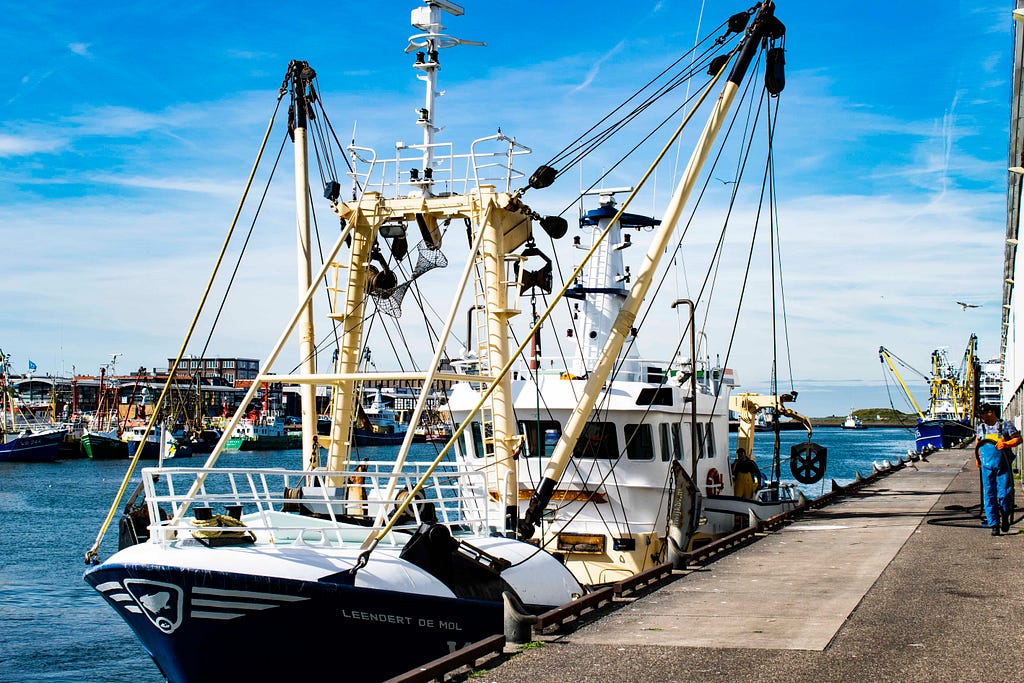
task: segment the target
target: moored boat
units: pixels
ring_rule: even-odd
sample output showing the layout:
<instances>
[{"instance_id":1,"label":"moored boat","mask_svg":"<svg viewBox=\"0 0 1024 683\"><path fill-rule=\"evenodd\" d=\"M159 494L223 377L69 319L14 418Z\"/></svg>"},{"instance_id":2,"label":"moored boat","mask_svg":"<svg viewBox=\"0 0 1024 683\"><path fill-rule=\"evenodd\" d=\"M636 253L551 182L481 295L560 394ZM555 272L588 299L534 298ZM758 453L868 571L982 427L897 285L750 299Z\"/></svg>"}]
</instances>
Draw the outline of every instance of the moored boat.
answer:
<instances>
[{"instance_id":1,"label":"moored boat","mask_svg":"<svg viewBox=\"0 0 1024 683\"><path fill-rule=\"evenodd\" d=\"M65 439L65 431L61 429L45 429L34 431L29 428L14 434L9 432L4 435L3 441L0 445L0 462L6 461L15 462L53 462L58 460L61 447Z\"/></svg>"},{"instance_id":2,"label":"moored boat","mask_svg":"<svg viewBox=\"0 0 1024 683\"><path fill-rule=\"evenodd\" d=\"M915 444L918 453L926 453L958 446L974 438L975 411L977 403L975 393L978 382L979 366L977 355L977 335L971 334L959 366L955 366L950 362L947 348L937 348L931 354L931 373L927 376L914 369L884 347L879 348L880 361L886 363L918 415ZM929 391L928 412L922 411L897 369L894 359L927 380Z\"/></svg>"},{"instance_id":3,"label":"moored boat","mask_svg":"<svg viewBox=\"0 0 1024 683\"><path fill-rule=\"evenodd\" d=\"M466 42L441 33L442 10L458 17L463 10L447 0L428 0L413 12L415 64L428 96L416 122L423 130L423 144L389 146L393 159L354 144L337 156L351 160L352 199L343 199L334 169L322 169L325 196L342 225L318 270L313 269L307 160L309 137L324 132L309 121L327 121L316 73L307 62L290 63L282 93L290 96L289 136L295 144L300 302L204 466L144 468L138 506L129 501L125 546L85 576L135 632L171 682L220 679L269 680L296 674L294 653L308 652L310 633L328 633L360 656L346 666L353 680L383 680L501 630L506 604L534 614L579 598L595 584L620 578L688 547L706 511L708 535L727 533L747 508L703 509L701 501L731 494L727 425L728 388L696 354L693 303L687 320L692 351L683 359L671 348L655 365L627 347L637 335L633 324L655 279L655 271L730 105L759 50L780 40L784 31L769 1L729 20L702 102L724 77L725 84L663 220L624 214L633 193L616 209L610 196L589 216L595 254L607 254L604 238L625 226L653 228L648 257L624 289L625 275L598 263L577 290L581 302L593 308L578 366L540 375L535 362L522 367L524 345L537 340L542 315L512 352L516 296L533 288L550 289L551 270L532 268L540 236L564 237L568 224L558 216L542 216L524 202L524 194L550 186L558 172L544 164L527 180L514 166L528 149L504 131L474 140L467 155L436 142L439 50ZM447 406L458 426L430 463L411 460L412 429L382 462L362 458L355 433L363 390L391 381L417 387L417 398L405 424L417 424L443 382L454 384ZM295 469L216 466L262 382L300 384L301 444ZM372 332L428 344L433 356L410 371L369 370L361 363ZM452 329L470 307L475 338L457 363ZM336 658L300 657L303 676L338 676ZM298 362L291 373L274 374L275 363L292 336L298 340ZM328 281L327 329L315 335L314 295ZM465 255L455 291L436 270L449 266L448 252ZM277 656L252 656L253 637L270 631ZM426 292L450 307L440 324L420 302ZM316 398L330 394L329 428L320 433ZM609 536L601 510L628 511ZM403 313L403 301L426 322L422 334ZM173 377L189 343L188 337L167 375ZM103 528L86 559L97 561ZM335 345L329 366L317 356ZM577 279L565 277L563 295Z\"/></svg>"},{"instance_id":4,"label":"moored boat","mask_svg":"<svg viewBox=\"0 0 1024 683\"><path fill-rule=\"evenodd\" d=\"M88 431L82 436L81 445L83 453L90 459L124 459L129 457L129 444L120 438L116 429L108 432Z\"/></svg>"},{"instance_id":5,"label":"moored boat","mask_svg":"<svg viewBox=\"0 0 1024 683\"><path fill-rule=\"evenodd\" d=\"M302 447L302 436L289 433L286 429L283 421L271 416L257 418L247 418L235 427L230 438L225 443L225 450L256 451L281 450L288 450Z\"/></svg>"}]
</instances>

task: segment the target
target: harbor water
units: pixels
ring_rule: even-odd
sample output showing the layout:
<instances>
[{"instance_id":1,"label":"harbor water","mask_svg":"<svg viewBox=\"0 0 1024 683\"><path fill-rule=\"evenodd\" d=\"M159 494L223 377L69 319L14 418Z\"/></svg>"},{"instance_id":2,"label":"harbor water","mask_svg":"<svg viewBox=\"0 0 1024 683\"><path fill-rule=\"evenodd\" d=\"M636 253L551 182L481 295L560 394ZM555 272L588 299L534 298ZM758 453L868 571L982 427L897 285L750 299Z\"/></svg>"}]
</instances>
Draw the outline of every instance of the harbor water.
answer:
<instances>
[{"instance_id":1,"label":"harbor water","mask_svg":"<svg viewBox=\"0 0 1024 683\"><path fill-rule=\"evenodd\" d=\"M124 474L126 461L70 460L54 464L0 463L0 682L13 683L103 681L107 682L156 683L165 680L126 625L82 579L84 554L93 541ZM826 475L822 483L801 487L810 498L829 490L833 479L842 484L871 472L873 462L894 461L913 448L914 434L904 429L845 430L828 427L815 429L814 441L828 448ZM251 466L256 459L268 466L299 468L298 451L224 454L220 465ZM766 475L771 469L773 435L757 434L754 457ZM781 433L781 453L785 458L791 445L807 438L802 430ZM105 559L116 551L116 521L106 537L100 553ZM273 634L253 634L253 651L239 656L257 656ZM433 459L434 447L428 444L416 446L416 459ZM782 461L782 482L792 481L787 460ZM176 461L181 466L200 466L200 457ZM383 459L383 455L365 453L373 459Z\"/></svg>"}]
</instances>

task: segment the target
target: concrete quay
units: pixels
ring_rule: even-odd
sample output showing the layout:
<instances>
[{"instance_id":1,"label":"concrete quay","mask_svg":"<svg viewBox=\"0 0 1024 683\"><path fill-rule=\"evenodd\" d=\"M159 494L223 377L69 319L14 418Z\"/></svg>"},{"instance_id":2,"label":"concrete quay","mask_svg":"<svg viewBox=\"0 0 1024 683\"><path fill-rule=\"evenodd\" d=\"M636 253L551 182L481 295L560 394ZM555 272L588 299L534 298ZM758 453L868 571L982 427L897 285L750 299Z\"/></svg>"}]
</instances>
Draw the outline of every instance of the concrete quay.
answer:
<instances>
[{"instance_id":1,"label":"concrete quay","mask_svg":"<svg viewBox=\"0 0 1024 683\"><path fill-rule=\"evenodd\" d=\"M828 507L807 512L801 519L706 567L686 573L634 602L620 604L566 634L538 638L544 645L487 661L471 675L473 681L516 682L612 681L622 683L657 681L951 681L1020 681L1024 676L1024 523L1019 510L1009 534L995 537L979 524L979 480L971 449L940 451L870 485Z\"/></svg>"}]
</instances>

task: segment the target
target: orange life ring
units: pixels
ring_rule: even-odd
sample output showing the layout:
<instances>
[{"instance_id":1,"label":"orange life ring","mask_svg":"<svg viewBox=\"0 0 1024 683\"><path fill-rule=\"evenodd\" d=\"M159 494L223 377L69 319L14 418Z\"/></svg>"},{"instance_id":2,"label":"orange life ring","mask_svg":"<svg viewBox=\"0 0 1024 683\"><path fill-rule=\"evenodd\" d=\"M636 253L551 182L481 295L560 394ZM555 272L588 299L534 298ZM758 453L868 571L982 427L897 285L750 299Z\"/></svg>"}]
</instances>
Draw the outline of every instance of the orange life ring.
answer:
<instances>
[{"instance_id":1,"label":"orange life ring","mask_svg":"<svg viewBox=\"0 0 1024 683\"><path fill-rule=\"evenodd\" d=\"M708 472L706 482L706 493L710 496L719 495L722 491L724 487L724 482L722 474L715 468L711 468Z\"/></svg>"}]
</instances>

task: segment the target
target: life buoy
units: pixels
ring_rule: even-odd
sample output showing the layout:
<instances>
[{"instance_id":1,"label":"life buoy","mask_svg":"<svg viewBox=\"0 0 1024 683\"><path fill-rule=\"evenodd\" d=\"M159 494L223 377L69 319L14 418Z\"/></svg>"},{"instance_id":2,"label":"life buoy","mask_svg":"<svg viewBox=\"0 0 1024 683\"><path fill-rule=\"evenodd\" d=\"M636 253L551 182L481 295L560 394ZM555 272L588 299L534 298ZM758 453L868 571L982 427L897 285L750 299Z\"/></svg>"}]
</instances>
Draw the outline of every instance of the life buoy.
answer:
<instances>
[{"instance_id":1,"label":"life buoy","mask_svg":"<svg viewBox=\"0 0 1024 683\"><path fill-rule=\"evenodd\" d=\"M722 474L715 468L711 468L708 472L706 482L706 493L710 496L719 495L722 491L724 487L724 482Z\"/></svg>"}]
</instances>

